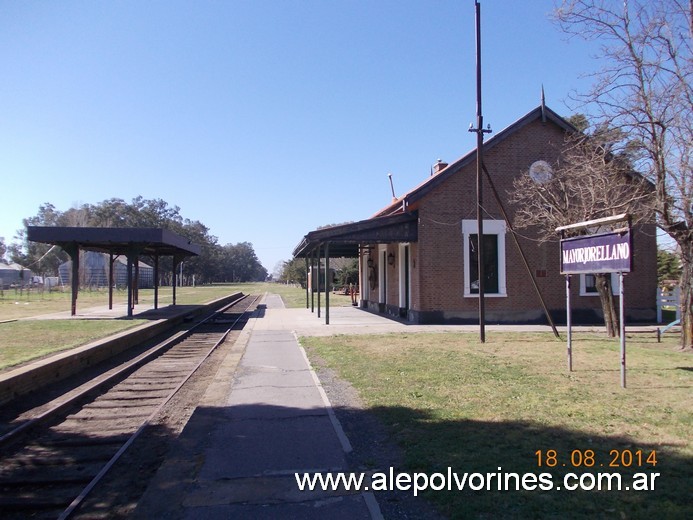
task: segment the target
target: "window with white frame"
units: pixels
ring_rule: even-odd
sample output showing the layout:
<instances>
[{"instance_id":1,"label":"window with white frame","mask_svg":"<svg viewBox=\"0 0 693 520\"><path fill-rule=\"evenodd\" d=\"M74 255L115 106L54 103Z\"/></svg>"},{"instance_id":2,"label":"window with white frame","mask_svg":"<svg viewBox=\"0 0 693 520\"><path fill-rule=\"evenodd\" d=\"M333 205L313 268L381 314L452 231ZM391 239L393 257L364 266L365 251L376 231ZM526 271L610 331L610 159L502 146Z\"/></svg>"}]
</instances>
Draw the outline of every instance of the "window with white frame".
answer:
<instances>
[{"instance_id":1,"label":"window with white frame","mask_svg":"<svg viewBox=\"0 0 693 520\"><path fill-rule=\"evenodd\" d=\"M596 276L593 274L580 274L580 296L599 296L599 294L596 285ZM612 294L617 295L620 293L618 273L610 273L611 280Z\"/></svg>"},{"instance_id":2,"label":"window with white frame","mask_svg":"<svg viewBox=\"0 0 693 520\"><path fill-rule=\"evenodd\" d=\"M480 244L483 248L484 266L484 290L485 296L507 296L506 277L505 240L506 226L505 221L493 220L483 220L483 238ZM464 253L464 297L475 297L479 294L478 269L478 254L479 240L476 220L462 220L462 226Z\"/></svg>"}]
</instances>

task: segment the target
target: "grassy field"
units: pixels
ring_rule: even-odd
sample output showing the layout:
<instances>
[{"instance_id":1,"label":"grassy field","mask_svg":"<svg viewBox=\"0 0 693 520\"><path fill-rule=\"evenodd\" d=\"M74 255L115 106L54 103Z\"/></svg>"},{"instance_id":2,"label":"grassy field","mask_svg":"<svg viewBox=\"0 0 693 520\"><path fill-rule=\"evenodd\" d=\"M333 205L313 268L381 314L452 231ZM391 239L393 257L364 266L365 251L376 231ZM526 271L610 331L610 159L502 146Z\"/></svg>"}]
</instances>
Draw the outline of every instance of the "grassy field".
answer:
<instances>
[{"instance_id":1,"label":"grassy field","mask_svg":"<svg viewBox=\"0 0 693 520\"><path fill-rule=\"evenodd\" d=\"M147 320L33 320L31 321L18 321L0 324L0 370L7 369L17 365L65 350L86 344L90 342L139 325Z\"/></svg>"},{"instance_id":2,"label":"grassy field","mask_svg":"<svg viewBox=\"0 0 693 520\"><path fill-rule=\"evenodd\" d=\"M95 320L77 319L20 321L24 318L69 311L71 305L70 292L34 292L6 290L0 295L0 371L53 353L79 346L141 324L143 320ZM262 294L269 292L279 294L287 307L305 307L305 291L297 287L265 283L213 285L177 288L176 295L177 305L203 304L236 292L247 294ZM93 291L83 290L78 295L78 309L108 305L108 290ZM140 308L147 308L153 304L153 289L140 289L139 294ZM159 291L159 305L163 307L172 303L172 288L163 286ZM114 304L127 303L127 292L114 290ZM330 305L350 305L349 297L334 296Z\"/></svg>"},{"instance_id":3,"label":"grassy field","mask_svg":"<svg viewBox=\"0 0 693 520\"><path fill-rule=\"evenodd\" d=\"M0 371L61 351L76 347L144 323L144 320L120 320L54 319L21 321L21 318L34 317L53 313L70 311L70 292L19 292L5 290L0 298L0 321L9 320L20 320L0 323ZM183 305L205 303L235 292L253 293L264 292L266 284L242 284L238 285L218 285L177 288L177 303ZM108 291L80 291L78 298L78 309L99 306L106 306L108 302ZM153 289L142 289L139 293L140 306L146 308L153 303ZM172 291L170 287L164 287L159 290L159 304L164 307L172 302ZM114 304L127 303L127 295L125 291L114 291Z\"/></svg>"},{"instance_id":4,"label":"grassy field","mask_svg":"<svg viewBox=\"0 0 693 520\"><path fill-rule=\"evenodd\" d=\"M690 499L693 455L691 444L691 390L693 386L693 356L675 351L674 337L661 344L650 338L628 338L628 389L619 388L619 343L596 336L577 335L574 342L574 372L567 372L565 343L545 334L492 333L483 345L474 334L426 333L373 336L342 336L300 339L310 354L317 354L357 389L370 410L382 418L393 439L403 448L407 472L446 473L448 466L458 473L551 473L555 485L561 485L565 472L619 472L623 477L623 486L630 485L633 473L659 473L654 491L516 491L500 492L493 483L492 490L427 492L427 496L450 518L693 518Z\"/></svg>"},{"instance_id":5,"label":"grassy field","mask_svg":"<svg viewBox=\"0 0 693 520\"><path fill-rule=\"evenodd\" d=\"M268 292L279 294L287 307L304 307L306 298L305 290L292 286L268 283L242 283L238 284L220 284L191 287L178 287L176 293L176 302L181 305L205 303L234 292L242 292L246 294L261 294ZM0 295L0 321L23 318L58 312L70 311L71 295L69 290L58 292L16 291L12 289L3 291ZM108 290L81 290L78 296L77 309L108 305ZM154 303L154 289L139 289L139 304L145 307ZM172 304L172 288L162 286L159 290L159 305L164 306ZM330 302L331 306L350 305L349 296L333 295ZM127 291L117 290L113 293L114 304L127 303Z\"/></svg>"},{"instance_id":6,"label":"grassy field","mask_svg":"<svg viewBox=\"0 0 693 520\"><path fill-rule=\"evenodd\" d=\"M5 290L0 298L0 321L14 319L37 316L44 314L69 311L71 304L71 294L69 290L62 292L20 292L13 290ZM181 305L205 303L233 292L241 291L246 288L247 284L237 285L215 285L192 287L178 287L176 293L176 302ZM82 290L78 293L77 309L108 305L108 292L106 288L101 290ZM145 308L153 304L154 298L154 289L140 289L139 294L140 305ZM161 287L159 291L159 306L171 305L173 296L171 287ZM127 292L123 290L114 290L113 295L114 304L122 304L127 303Z\"/></svg>"}]
</instances>

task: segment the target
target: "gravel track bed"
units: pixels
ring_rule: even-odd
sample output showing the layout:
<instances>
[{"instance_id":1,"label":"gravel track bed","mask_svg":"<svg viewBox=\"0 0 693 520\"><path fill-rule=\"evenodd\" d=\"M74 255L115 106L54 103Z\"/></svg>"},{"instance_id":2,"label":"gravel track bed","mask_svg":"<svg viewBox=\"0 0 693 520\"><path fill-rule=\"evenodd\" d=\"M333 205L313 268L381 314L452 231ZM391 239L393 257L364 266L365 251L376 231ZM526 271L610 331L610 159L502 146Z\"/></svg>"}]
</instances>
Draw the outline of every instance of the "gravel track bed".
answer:
<instances>
[{"instance_id":1,"label":"gravel track bed","mask_svg":"<svg viewBox=\"0 0 693 520\"><path fill-rule=\"evenodd\" d=\"M88 498L74 517L82 519L127 519L133 511L152 478L166 457L175 440L183 429L218 370L220 364L239 335L241 331L232 331L225 340L167 405L156 419L133 444L94 491L93 496Z\"/></svg>"}]
</instances>

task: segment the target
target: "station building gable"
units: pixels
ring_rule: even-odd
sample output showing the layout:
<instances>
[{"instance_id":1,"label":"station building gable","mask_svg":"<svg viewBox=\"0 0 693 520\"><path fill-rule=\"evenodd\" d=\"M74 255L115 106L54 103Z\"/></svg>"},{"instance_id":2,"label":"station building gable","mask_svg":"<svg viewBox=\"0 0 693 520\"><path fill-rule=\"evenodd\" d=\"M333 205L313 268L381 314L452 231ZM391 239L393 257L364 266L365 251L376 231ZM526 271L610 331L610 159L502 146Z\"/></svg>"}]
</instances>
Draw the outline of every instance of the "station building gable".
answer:
<instances>
[{"instance_id":1,"label":"station building gable","mask_svg":"<svg viewBox=\"0 0 693 520\"><path fill-rule=\"evenodd\" d=\"M349 225L350 236L346 242L339 243L344 230L329 228L308 234L294 252L294 256L324 256L326 244L340 243L340 251L359 258L360 278L360 305L370 310L403 318L414 323L478 323L478 283L475 248L479 246L476 218L476 150L449 164L440 162L434 166L433 173L419 185L366 220ZM529 264L528 272L488 182L484 179L484 235L481 244L485 253L486 323L547 323L546 317L532 282L533 277L554 320L559 323L565 321L565 279L560 274L559 242L540 243L532 232L525 230L516 235ZM484 163L511 223L514 209L507 202L515 178L539 161L553 165L560 156L567 133L576 130L548 107L540 106L491 138L484 144ZM625 279L627 321L652 321L655 316L656 270L656 243L654 225L644 225L634 229L633 245L636 268ZM579 275L572 284L573 317L576 322L601 323L601 306L591 275ZM407 232L385 234L385 228L392 229L393 222L407 222ZM360 227L372 235L381 230L379 239L359 232Z\"/></svg>"}]
</instances>

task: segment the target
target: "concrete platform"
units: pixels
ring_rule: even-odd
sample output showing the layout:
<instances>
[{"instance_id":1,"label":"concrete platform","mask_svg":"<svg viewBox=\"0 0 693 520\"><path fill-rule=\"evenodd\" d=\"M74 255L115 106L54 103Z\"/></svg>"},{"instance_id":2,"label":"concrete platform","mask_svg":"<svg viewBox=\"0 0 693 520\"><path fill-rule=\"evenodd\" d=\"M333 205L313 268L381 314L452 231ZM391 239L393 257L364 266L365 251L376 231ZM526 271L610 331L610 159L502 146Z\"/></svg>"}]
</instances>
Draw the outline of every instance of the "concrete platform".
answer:
<instances>
[{"instance_id":1,"label":"concrete platform","mask_svg":"<svg viewBox=\"0 0 693 520\"><path fill-rule=\"evenodd\" d=\"M300 315L294 312L286 313L278 297L269 295L244 330L178 440L177 447L160 469L135 511L135 518L234 519L257 518L261 519L322 518L351 519L382 518L373 494L342 490L330 491L299 491L294 474L298 472L328 472L349 471L346 456L351 447L310 364L291 327L291 317Z\"/></svg>"},{"instance_id":2,"label":"concrete platform","mask_svg":"<svg viewBox=\"0 0 693 520\"><path fill-rule=\"evenodd\" d=\"M325 324L325 308L321 309L321 318L317 314L317 309L313 312L304 308L279 308L265 314L254 326L254 330L287 330L295 332L299 336L325 336L341 334L364 334L430 332L459 332L478 333L479 325L423 325L411 324L377 314L355 307L330 307L330 324ZM491 332L552 332L551 326L545 325L499 325L487 324L485 330ZM592 326L574 326L573 331L602 331L604 327ZM628 327L628 331L643 328L654 330L650 327ZM565 332L566 327L556 327L560 333Z\"/></svg>"},{"instance_id":3,"label":"concrete platform","mask_svg":"<svg viewBox=\"0 0 693 520\"><path fill-rule=\"evenodd\" d=\"M109 358L121 353L134 345L150 339L161 333L178 325L210 308L216 308L238 296L239 292L202 305L171 305L157 308L139 305L133 319L148 320L140 325L72 349L61 351L49 356L0 372L0 405L7 403L19 397L66 378ZM67 311L26 318L21 320L40 320L55 319L78 320L100 320L127 319L127 304L121 304L109 309L107 305L82 309L75 317Z\"/></svg>"}]
</instances>

